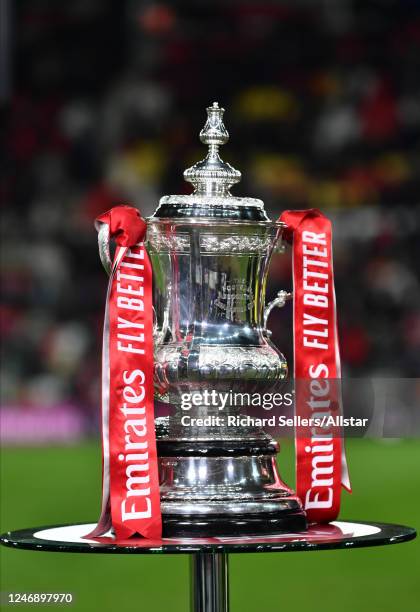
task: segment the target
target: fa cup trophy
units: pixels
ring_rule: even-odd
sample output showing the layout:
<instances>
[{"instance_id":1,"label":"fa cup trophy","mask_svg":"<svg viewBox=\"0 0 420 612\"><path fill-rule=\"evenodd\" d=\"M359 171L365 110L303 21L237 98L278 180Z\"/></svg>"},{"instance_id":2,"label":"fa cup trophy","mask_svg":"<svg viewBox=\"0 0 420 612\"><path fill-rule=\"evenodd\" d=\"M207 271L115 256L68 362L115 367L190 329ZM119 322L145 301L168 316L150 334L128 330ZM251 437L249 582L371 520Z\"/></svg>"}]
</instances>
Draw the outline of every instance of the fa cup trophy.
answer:
<instances>
[{"instance_id":1,"label":"fa cup trophy","mask_svg":"<svg viewBox=\"0 0 420 612\"><path fill-rule=\"evenodd\" d=\"M229 189L240 180L240 173L219 157L219 148L229 137L222 120L224 110L215 103L207 109L208 117L199 139L209 147L207 157L184 172L184 178L194 186L193 194L163 196L155 213L145 222L133 207L117 207L97 219L101 260L110 274L104 330L102 387L103 487L102 513L95 534L102 533L112 524L121 537L131 533L158 534L162 524L164 536L185 537L258 534L305 530L306 516L299 498L281 481L276 464L278 445L259 425L257 419L243 419L236 397L274 388L287 377L287 361L271 341L265 323L273 306L283 306L288 294L281 290L275 300L265 306L266 281L272 253L282 242L285 224L268 218L262 200L232 196ZM153 419L153 386L156 399L170 404L169 416ZM113 265L109 255L109 236L119 237ZM192 401L186 416L185 397ZM144 528L135 521L149 521Z\"/></svg>"},{"instance_id":2,"label":"fa cup trophy","mask_svg":"<svg viewBox=\"0 0 420 612\"><path fill-rule=\"evenodd\" d=\"M155 213L148 219L146 244L153 270L154 344L155 397L172 403L173 415L156 419L156 426L163 533L172 536L205 536L273 533L306 529L306 521L300 500L280 479L276 464L278 445L271 437L256 427L226 427L227 416L238 413L238 406L224 407L222 424L218 425L217 416L220 412L217 406L195 405L192 415L210 425L186 425L180 399L186 393L192 395L206 391L237 391L275 383L286 378L288 369L285 358L273 344L265 327L267 316L274 305L283 305L287 294L282 291L274 302L265 307L266 280L272 253L281 243L284 224L269 219L260 199L232 196L229 189L241 179L241 173L219 157L219 147L228 141L229 135L223 123L224 110L215 103L207 109L207 121L200 134L200 141L209 146L206 158L184 171L184 178L194 186L192 195L173 195L162 197Z\"/></svg>"}]
</instances>

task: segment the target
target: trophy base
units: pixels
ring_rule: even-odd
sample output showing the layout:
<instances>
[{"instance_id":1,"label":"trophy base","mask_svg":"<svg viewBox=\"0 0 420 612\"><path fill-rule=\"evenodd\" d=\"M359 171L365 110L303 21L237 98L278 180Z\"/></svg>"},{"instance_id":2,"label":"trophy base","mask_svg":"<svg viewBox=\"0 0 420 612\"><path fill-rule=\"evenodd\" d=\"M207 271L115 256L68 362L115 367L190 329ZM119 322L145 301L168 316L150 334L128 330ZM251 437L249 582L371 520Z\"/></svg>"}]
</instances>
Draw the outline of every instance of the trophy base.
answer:
<instances>
[{"instance_id":1,"label":"trophy base","mask_svg":"<svg viewBox=\"0 0 420 612\"><path fill-rule=\"evenodd\" d=\"M304 531L307 527L306 516L299 499L292 490L283 483L278 472L276 461L278 445L271 437L261 433L260 437L216 440L179 439L175 440L164 435L157 438L159 461L161 504L164 537L203 537L257 535Z\"/></svg>"},{"instance_id":2,"label":"trophy base","mask_svg":"<svg viewBox=\"0 0 420 612\"><path fill-rule=\"evenodd\" d=\"M278 510L278 512L252 514L241 516L214 515L210 516L194 515L163 515L163 537L189 537L193 538L208 537L232 537L251 536L299 532L307 530L306 518L304 511L291 512Z\"/></svg>"}]
</instances>

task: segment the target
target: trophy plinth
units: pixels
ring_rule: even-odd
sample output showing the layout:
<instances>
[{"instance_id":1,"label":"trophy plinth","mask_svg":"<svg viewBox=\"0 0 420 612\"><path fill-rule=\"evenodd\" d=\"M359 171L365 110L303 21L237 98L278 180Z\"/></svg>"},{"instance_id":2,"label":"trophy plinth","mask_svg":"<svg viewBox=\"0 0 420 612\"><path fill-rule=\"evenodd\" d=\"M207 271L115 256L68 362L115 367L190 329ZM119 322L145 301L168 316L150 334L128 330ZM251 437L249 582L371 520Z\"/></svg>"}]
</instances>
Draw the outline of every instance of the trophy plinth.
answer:
<instances>
[{"instance_id":1,"label":"trophy plinth","mask_svg":"<svg viewBox=\"0 0 420 612\"><path fill-rule=\"evenodd\" d=\"M147 246L153 269L153 299L155 315L154 346L156 398L171 403L174 415L156 421L160 476L161 506L165 536L196 536L262 534L306 529L306 518L299 499L280 479L276 464L277 443L259 428L229 427L226 419L240 410L237 406L225 406L222 416L216 405L194 405L194 417L215 417L208 426L185 426L182 396L207 391L240 393L284 380L287 375L286 359L270 340L264 327L265 291L268 268L273 250L282 241L283 223L269 221L262 200L233 197L229 188L240 180L240 173L219 158L219 147L230 138L222 122L223 110L215 103L207 109L208 119L200 135L201 141L209 146L208 157L185 171L184 176L194 187L194 194L187 196L164 196L153 216L148 219Z\"/></svg>"}]
</instances>

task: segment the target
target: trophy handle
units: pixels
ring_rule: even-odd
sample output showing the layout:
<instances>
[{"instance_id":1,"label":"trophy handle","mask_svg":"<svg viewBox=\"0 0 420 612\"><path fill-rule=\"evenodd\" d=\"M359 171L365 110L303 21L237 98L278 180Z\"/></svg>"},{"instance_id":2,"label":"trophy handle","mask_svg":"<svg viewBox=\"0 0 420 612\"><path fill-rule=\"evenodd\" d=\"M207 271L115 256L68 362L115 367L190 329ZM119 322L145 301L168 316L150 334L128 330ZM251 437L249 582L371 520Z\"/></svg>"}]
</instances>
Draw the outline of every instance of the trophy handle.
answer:
<instances>
[{"instance_id":1,"label":"trophy handle","mask_svg":"<svg viewBox=\"0 0 420 612\"><path fill-rule=\"evenodd\" d=\"M163 340L165 336L167 330L169 326L169 309L171 301L172 286L170 282L167 286L167 294L168 298L163 315L163 320L162 324L161 329L159 329L156 311L153 305L152 307L153 311L153 336L155 344L160 344Z\"/></svg>"},{"instance_id":2,"label":"trophy handle","mask_svg":"<svg viewBox=\"0 0 420 612\"><path fill-rule=\"evenodd\" d=\"M112 269L112 262L110 252L109 226L106 224L102 224L98 232L98 243L100 260L108 276L110 276ZM155 307L152 305L153 315L153 334L154 342L156 343L160 341L162 336L162 330L158 330L158 325ZM168 396L159 392L159 390L155 390L155 395L160 401L168 403L169 401ZM169 319L169 313L165 310L164 319L164 324L167 324ZM169 291L171 289L169 285Z\"/></svg>"},{"instance_id":3,"label":"trophy handle","mask_svg":"<svg viewBox=\"0 0 420 612\"><path fill-rule=\"evenodd\" d=\"M264 325L264 332L267 336L271 336L271 331L267 329L268 318L270 314L274 307L278 307L280 308L284 307L285 303L293 298L293 293L284 290L280 290L277 294L277 296L265 306L264 311L263 319Z\"/></svg>"},{"instance_id":4,"label":"trophy handle","mask_svg":"<svg viewBox=\"0 0 420 612\"><path fill-rule=\"evenodd\" d=\"M103 224L100 228L98 234L98 238L99 254L101 262L108 276L110 276L112 268L112 262L110 254L109 235L109 227L107 224ZM153 306L153 334L155 342L160 340L160 338L162 331L159 332L155 308ZM165 311L164 324L168 325L169 313ZM172 290L169 285L168 291Z\"/></svg>"},{"instance_id":5,"label":"trophy handle","mask_svg":"<svg viewBox=\"0 0 420 612\"><path fill-rule=\"evenodd\" d=\"M109 237L109 226L106 224L102 224L99 230L98 235L98 240L99 254L101 262L108 276L110 276L112 268L112 262L110 254Z\"/></svg>"}]
</instances>

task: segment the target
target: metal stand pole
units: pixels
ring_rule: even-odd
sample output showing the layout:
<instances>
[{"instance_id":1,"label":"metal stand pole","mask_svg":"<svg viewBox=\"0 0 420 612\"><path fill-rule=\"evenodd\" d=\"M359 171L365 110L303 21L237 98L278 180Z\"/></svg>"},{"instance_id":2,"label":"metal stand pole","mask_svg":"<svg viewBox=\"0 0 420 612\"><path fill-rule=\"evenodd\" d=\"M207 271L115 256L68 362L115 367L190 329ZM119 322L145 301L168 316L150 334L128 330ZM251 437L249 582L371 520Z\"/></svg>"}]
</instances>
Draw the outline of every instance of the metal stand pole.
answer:
<instances>
[{"instance_id":1,"label":"metal stand pole","mask_svg":"<svg viewBox=\"0 0 420 612\"><path fill-rule=\"evenodd\" d=\"M229 612L228 556L225 551L218 553L198 553L190 555L191 587L191 612Z\"/></svg>"}]
</instances>

